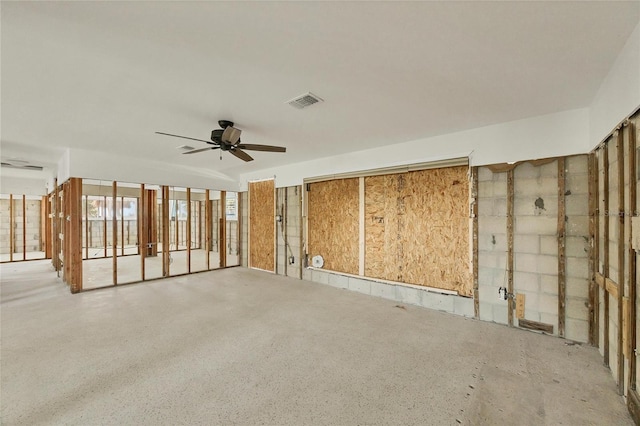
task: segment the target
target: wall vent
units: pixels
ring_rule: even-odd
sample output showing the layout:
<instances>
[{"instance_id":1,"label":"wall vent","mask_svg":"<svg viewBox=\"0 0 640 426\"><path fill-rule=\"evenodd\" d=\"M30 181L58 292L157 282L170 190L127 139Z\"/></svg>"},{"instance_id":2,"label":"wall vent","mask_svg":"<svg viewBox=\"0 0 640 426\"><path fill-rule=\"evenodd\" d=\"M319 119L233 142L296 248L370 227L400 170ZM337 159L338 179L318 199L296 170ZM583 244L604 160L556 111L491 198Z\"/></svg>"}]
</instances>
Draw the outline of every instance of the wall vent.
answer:
<instances>
[{"instance_id":1,"label":"wall vent","mask_svg":"<svg viewBox=\"0 0 640 426\"><path fill-rule=\"evenodd\" d=\"M312 105L319 102L323 102L323 100L317 96L309 92L308 93L298 96L291 100L287 101L288 104L298 109L302 109Z\"/></svg>"}]
</instances>

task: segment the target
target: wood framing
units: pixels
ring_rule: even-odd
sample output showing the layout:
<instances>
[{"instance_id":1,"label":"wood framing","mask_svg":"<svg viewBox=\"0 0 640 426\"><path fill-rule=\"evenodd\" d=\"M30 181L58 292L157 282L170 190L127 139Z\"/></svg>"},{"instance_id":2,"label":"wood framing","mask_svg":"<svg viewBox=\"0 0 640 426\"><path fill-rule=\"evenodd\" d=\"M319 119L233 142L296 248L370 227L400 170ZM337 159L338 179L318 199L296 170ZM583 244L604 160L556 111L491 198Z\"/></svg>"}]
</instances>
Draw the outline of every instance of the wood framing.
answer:
<instances>
[{"instance_id":1,"label":"wood framing","mask_svg":"<svg viewBox=\"0 0 640 426\"><path fill-rule=\"evenodd\" d=\"M598 196L598 168L597 157L595 153L590 153L588 159L589 193L589 276L589 299L588 303L589 323L589 344L596 346L599 344L599 293L598 286L596 282L596 274L599 262L599 243Z\"/></svg>"},{"instance_id":2,"label":"wood framing","mask_svg":"<svg viewBox=\"0 0 640 426\"><path fill-rule=\"evenodd\" d=\"M609 163L608 146L605 144L602 150L603 156L603 192L602 196L603 200L603 219L604 223L603 232L603 272L602 274L605 279L609 276L609 215L610 210L609 201ZM604 340L603 344L604 358L604 365L608 367L609 364L609 295L606 290L604 293L604 302L603 313L604 319L603 324Z\"/></svg>"},{"instance_id":3,"label":"wood framing","mask_svg":"<svg viewBox=\"0 0 640 426\"><path fill-rule=\"evenodd\" d=\"M207 188L205 191L205 242L206 264L206 269L210 271L210 261L211 241L212 223L211 225L212 217L211 211L212 207L212 203L210 199L210 192Z\"/></svg>"},{"instance_id":4,"label":"wood framing","mask_svg":"<svg viewBox=\"0 0 640 426\"><path fill-rule=\"evenodd\" d=\"M187 187L186 191L187 203L187 215L186 232L187 236L186 240L187 250L187 273L191 273L191 215L192 211L191 206L191 189Z\"/></svg>"},{"instance_id":5,"label":"wood framing","mask_svg":"<svg viewBox=\"0 0 640 426\"><path fill-rule=\"evenodd\" d=\"M226 191L220 191L220 206L221 212L219 220L219 230L220 234L219 251L219 256L220 268L225 268L227 265L227 250L226 213Z\"/></svg>"},{"instance_id":6,"label":"wood framing","mask_svg":"<svg viewBox=\"0 0 640 426\"><path fill-rule=\"evenodd\" d=\"M514 294L513 274L514 264L514 169L507 170L507 219L506 224L507 230L507 292L511 296L507 297L508 312L508 326L514 326L513 315L513 299L512 295ZM521 327L522 322L518 322Z\"/></svg>"},{"instance_id":7,"label":"wood framing","mask_svg":"<svg viewBox=\"0 0 640 426\"><path fill-rule=\"evenodd\" d=\"M637 291L637 256L632 244L633 235L631 221L629 222L630 228L628 234L627 246L628 254L628 267L629 297L630 302L629 311L628 333L629 345L629 390L636 390L636 381L637 359L634 353L637 341L636 328L636 319L637 311L636 307ZM636 180L637 173L636 166L636 131L635 124L631 122L628 126L628 152L629 168L628 172L629 190L629 205L631 216L638 214L636 210L637 204L637 187L638 183Z\"/></svg>"},{"instance_id":8,"label":"wood framing","mask_svg":"<svg viewBox=\"0 0 640 426\"><path fill-rule=\"evenodd\" d=\"M65 256L65 263L69 264L70 274L70 288L72 293L76 293L82 291L83 287L82 236L82 179L76 178L71 178L69 182L68 189L65 193L65 197L68 201L69 210L67 210L69 227L68 228L69 232L65 236L65 240L69 242L67 246L68 250Z\"/></svg>"},{"instance_id":9,"label":"wood framing","mask_svg":"<svg viewBox=\"0 0 640 426\"><path fill-rule=\"evenodd\" d=\"M26 241L26 195L22 193L22 248L23 260L27 260Z\"/></svg>"},{"instance_id":10,"label":"wood framing","mask_svg":"<svg viewBox=\"0 0 640 426\"><path fill-rule=\"evenodd\" d=\"M14 205L13 194L9 194L9 249L10 247L9 254L9 261L12 262L13 260L13 254L15 250L15 222Z\"/></svg>"},{"instance_id":11,"label":"wood framing","mask_svg":"<svg viewBox=\"0 0 640 426\"><path fill-rule=\"evenodd\" d=\"M558 247L558 335L563 338L565 334L566 308L566 218L565 195L566 190L565 169L565 158L561 157L557 161L558 195L557 237Z\"/></svg>"},{"instance_id":12,"label":"wood framing","mask_svg":"<svg viewBox=\"0 0 640 426\"><path fill-rule=\"evenodd\" d=\"M50 196L44 196L42 199L42 206L44 213L42 217L43 229L42 235L43 241L43 250L45 254L45 259L50 259L52 256L51 233L51 226L52 222L51 215L51 207Z\"/></svg>"},{"instance_id":13,"label":"wood framing","mask_svg":"<svg viewBox=\"0 0 640 426\"><path fill-rule=\"evenodd\" d=\"M618 290L617 300L618 306L618 325L617 330L618 352L617 360L618 366L617 370L618 374L618 390L620 395L624 395L625 382L624 369L625 365L624 360L624 330L623 301L625 290L624 282L625 272L625 266L624 262L625 258L625 202L624 149L624 128L618 132L616 145L617 153L618 201L618 221L617 252Z\"/></svg>"},{"instance_id":14,"label":"wood framing","mask_svg":"<svg viewBox=\"0 0 640 426\"><path fill-rule=\"evenodd\" d=\"M165 185L166 186L162 186L162 219L162 255L163 277L168 277L170 274L170 252L169 248L170 244L169 219L169 187Z\"/></svg>"},{"instance_id":15,"label":"wood framing","mask_svg":"<svg viewBox=\"0 0 640 426\"><path fill-rule=\"evenodd\" d=\"M524 319L518 319L518 326L522 328L538 331L541 331L548 334L553 334L553 325Z\"/></svg>"},{"instance_id":16,"label":"wood framing","mask_svg":"<svg viewBox=\"0 0 640 426\"><path fill-rule=\"evenodd\" d=\"M479 182L478 177L478 167L471 167L471 198L472 236L472 254L473 278L474 318L480 319L479 290L479 268L478 264L479 260L479 239L478 216L478 186Z\"/></svg>"},{"instance_id":17,"label":"wood framing","mask_svg":"<svg viewBox=\"0 0 640 426\"><path fill-rule=\"evenodd\" d=\"M148 218L146 204L146 199L145 184L140 184L140 193L138 207L138 244L141 263L140 261L141 273L141 280L144 281L146 277L145 271L145 267L147 251L147 240Z\"/></svg>"},{"instance_id":18,"label":"wood framing","mask_svg":"<svg viewBox=\"0 0 640 426\"><path fill-rule=\"evenodd\" d=\"M117 244L118 240L117 207L117 182L113 180L112 185L112 204L111 208L112 220L112 263L113 285L117 285ZM105 242L106 240L106 232L105 234ZM105 220L107 216L105 213Z\"/></svg>"}]
</instances>

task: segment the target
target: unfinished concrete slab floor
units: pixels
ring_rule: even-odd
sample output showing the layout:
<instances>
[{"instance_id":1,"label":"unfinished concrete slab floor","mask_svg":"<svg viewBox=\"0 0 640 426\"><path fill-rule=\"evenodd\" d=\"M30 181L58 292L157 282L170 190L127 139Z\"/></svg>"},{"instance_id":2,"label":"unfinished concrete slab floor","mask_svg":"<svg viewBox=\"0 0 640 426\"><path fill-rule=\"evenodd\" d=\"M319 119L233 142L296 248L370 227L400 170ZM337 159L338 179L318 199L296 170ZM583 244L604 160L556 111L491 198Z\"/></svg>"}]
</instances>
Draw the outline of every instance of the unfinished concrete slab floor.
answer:
<instances>
[{"instance_id":1,"label":"unfinished concrete slab floor","mask_svg":"<svg viewBox=\"0 0 640 426\"><path fill-rule=\"evenodd\" d=\"M1 265L2 373L2 424L140 425L145 424L339 425L386 424L450 425L469 424L623 425L632 423L612 378L595 349L584 345L567 345L564 340L411 306L397 307L394 302L331 287L240 268L222 270L71 295L52 270L49 261L8 264Z\"/></svg>"}]
</instances>

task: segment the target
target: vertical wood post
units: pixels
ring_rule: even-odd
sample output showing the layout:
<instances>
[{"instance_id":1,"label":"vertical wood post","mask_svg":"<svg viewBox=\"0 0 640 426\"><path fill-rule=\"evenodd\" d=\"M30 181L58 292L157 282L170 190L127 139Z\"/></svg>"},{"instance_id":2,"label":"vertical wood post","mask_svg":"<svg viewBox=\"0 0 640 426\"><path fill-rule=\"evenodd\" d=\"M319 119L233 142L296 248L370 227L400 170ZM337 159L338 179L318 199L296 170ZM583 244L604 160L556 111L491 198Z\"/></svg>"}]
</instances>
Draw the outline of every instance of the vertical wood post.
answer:
<instances>
[{"instance_id":1,"label":"vertical wood post","mask_svg":"<svg viewBox=\"0 0 640 426\"><path fill-rule=\"evenodd\" d=\"M187 203L187 216L186 229L187 239L186 243L187 247L187 273L191 273L191 189L187 187L186 191Z\"/></svg>"},{"instance_id":2,"label":"vertical wood post","mask_svg":"<svg viewBox=\"0 0 640 426\"><path fill-rule=\"evenodd\" d=\"M124 216L124 196L120 197L121 202L121 206L120 210L121 216L120 236L121 246L121 256L125 256L125 251L124 224L125 223Z\"/></svg>"},{"instance_id":3,"label":"vertical wood post","mask_svg":"<svg viewBox=\"0 0 640 426\"><path fill-rule=\"evenodd\" d=\"M208 271L210 268L210 252L211 248L212 216L211 211L212 205L210 199L210 191L208 188L205 192L205 243L206 263L206 267Z\"/></svg>"},{"instance_id":4,"label":"vertical wood post","mask_svg":"<svg viewBox=\"0 0 640 426\"><path fill-rule=\"evenodd\" d=\"M507 291L509 295L513 295L514 289L513 283L514 253L514 171L512 167L511 169L507 171ZM508 325L513 327L513 297L507 297L508 307Z\"/></svg>"},{"instance_id":5,"label":"vertical wood post","mask_svg":"<svg viewBox=\"0 0 640 426\"><path fill-rule=\"evenodd\" d=\"M474 315L476 319L480 319L479 290L479 241L478 218L478 187L479 183L478 176L478 166L474 167L471 167L471 194L472 238L472 258L473 280Z\"/></svg>"},{"instance_id":6,"label":"vertical wood post","mask_svg":"<svg viewBox=\"0 0 640 426\"><path fill-rule=\"evenodd\" d=\"M65 241L68 241L68 250L65 256L65 263L69 263L70 275L70 289L73 294L82 291L83 287L83 275L82 228L82 179L78 178L71 178L69 182L68 191L65 191L65 197L68 201L69 210L67 212L69 220L68 225L69 232L65 235Z\"/></svg>"},{"instance_id":7,"label":"vertical wood post","mask_svg":"<svg viewBox=\"0 0 640 426\"><path fill-rule=\"evenodd\" d=\"M162 186L162 242L163 276L167 278L170 274L170 258L169 247L170 243L169 220L169 186Z\"/></svg>"},{"instance_id":8,"label":"vertical wood post","mask_svg":"<svg viewBox=\"0 0 640 426\"><path fill-rule=\"evenodd\" d=\"M220 207L221 213L219 221L220 231L219 253L220 257L220 268L223 268L227 266L227 256L226 250L227 244L226 221L226 191L220 191Z\"/></svg>"},{"instance_id":9,"label":"vertical wood post","mask_svg":"<svg viewBox=\"0 0 640 426\"><path fill-rule=\"evenodd\" d=\"M637 358L634 352L636 348L636 314L637 282L636 253L632 246L633 225L629 222L631 229L629 229L627 245L628 251L628 259L629 301L630 299L629 314L628 340L630 348L629 379L629 389L636 390L636 380ZM629 123L628 130L628 147L629 169L628 173L629 187L629 205L631 217L639 214L636 210L637 203L636 160L636 131L634 123Z\"/></svg>"},{"instance_id":10,"label":"vertical wood post","mask_svg":"<svg viewBox=\"0 0 640 426\"><path fill-rule=\"evenodd\" d=\"M597 347L599 343L599 288L596 282L596 272L598 271L599 259L599 223L598 202L599 198L598 181L598 160L596 152L589 154L588 161L589 191L589 300L588 304L589 314L589 343Z\"/></svg>"},{"instance_id":11,"label":"vertical wood post","mask_svg":"<svg viewBox=\"0 0 640 426\"><path fill-rule=\"evenodd\" d=\"M85 215L84 213L85 219L85 254L84 256L87 260L89 257L89 235L90 237L89 228L89 203L88 196L85 196Z\"/></svg>"},{"instance_id":12,"label":"vertical wood post","mask_svg":"<svg viewBox=\"0 0 640 426\"><path fill-rule=\"evenodd\" d=\"M15 233L14 229L15 225L14 209L13 194L9 194L9 244L10 248L9 253L9 261L12 262L13 260L13 255L15 248Z\"/></svg>"},{"instance_id":13,"label":"vertical wood post","mask_svg":"<svg viewBox=\"0 0 640 426\"><path fill-rule=\"evenodd\" d=\"M625 226L625 177L624 173L625 169L624 164L624 129L622 128L618 131L617 140L617 159L618 165L617 170L618 176L618 234L617 238L618 256L617 269L618 267L618 275L617 279L618 285L618 337L618 357L617 361L618 369L618 390L620 395L624 394L625 381L624 368L624 350L623 346L624 340L624 336L623 332L624 324L623 307L625 291L625 284L624 280L625 274L625 266L624 262L625 254L625 240L624 236Z\"/></svg>"},{"instance_id":14,"label":"vertical wood post","mask_svg":"<svg viewBox=\"0 0 640 426\"><path fill-rule=\"evenodd\" d=\"M54 178L54 188L52 200L52 233L51 237L52 251L52 261L53 265L58 277L60 269L59 262L59 225L58 213L59 211L59 190L57 180L57 178Z\"/></svg>"},{"instance_id":15,"label":"vertical wood post","mask_svg":"<svg viewBox=\"0 0 640 426\"><path fill-rule=\"evenodd\" d=\"M51 241L51 225L52 221L51 216L51 198L50 194L43 198L43 208L45 211L43 217L44 228L43 229L43 249L45 253L45 258L49 260L52 256Z\"/></svg>"},{"instance_id":16,"label":"vertical wood post","mask_svg":"<svg viewBox=\"0 0 640 426\"><path fill-rule=\"evenodd\" d=\"M565 158L557 158L558 166L557 170L558 178L558 220L557 224L558 242L558 333L560 337L564 337L565 333L566 309L566 220L565 197L566 188L565 173Z\"/></svg>"},{"instance_id":17,"label":"vertical wood post","mask_svg":"<svg viewBox=\"0 0 640 426\"><path fill-rule=\"evenodd\" d=\"M117 182L113 180L112 185L112 204L111 208L112 218L112 264L113 284L116 285L118 284L117 279L117 244L118 240L117 213Z\"/></svg>"},{"instance_id":18,"label":"vertical wood post","mask_svg":"<svg viewBox=\"0 0 640 426\"><path fill-rule=\"evenodd\" d=\"M604 145L603 152L603 207L604 219L603 238L604 242L603 247L603 275L605 279L609 276L609 262L610 252L609 248L610 244L609 237L610 213L609 198L609 157L608 152L609 148L608 143ZM609 294L605 287L604 294L604 331L604 365L609 367L609 345L610 341L609 334Z\"/></svg>"},{"instance_id":19,"label":"vertical wood post","mask_svg":"<svg viewBox=\"0 0 640 426\"><path fill-rule=\"evenodd\" d=\"M22 193L22 244L23 260L27 260L26 241L26 195Z\"/></svg>"},{"instance_id":20,"label":"vertical wood post","mask_svg":"<svg viewBox=\"0 0 640 426\"><path fill-rule=\"evenodd\" d=\"M141 183L140 188L140 194L137 211L138 219L138 253L140 254L141 262L140 266L141 268L141 280L145 281L145 266L147 251L147 215L145 185Z\"/></svg>"},{"instance_id":21,"label":"vertical wood post","mask_svg":"<svg viewBox=\"0 0 640 426\"><path fill-rule=\"evenodd\" d=\"M108 229L107 226L107 198L105 194L103 197L103 211L104 215L103 224L103 231L104 255L105 259L108 255L107 234Z\"/></svg>"}]
</instances>

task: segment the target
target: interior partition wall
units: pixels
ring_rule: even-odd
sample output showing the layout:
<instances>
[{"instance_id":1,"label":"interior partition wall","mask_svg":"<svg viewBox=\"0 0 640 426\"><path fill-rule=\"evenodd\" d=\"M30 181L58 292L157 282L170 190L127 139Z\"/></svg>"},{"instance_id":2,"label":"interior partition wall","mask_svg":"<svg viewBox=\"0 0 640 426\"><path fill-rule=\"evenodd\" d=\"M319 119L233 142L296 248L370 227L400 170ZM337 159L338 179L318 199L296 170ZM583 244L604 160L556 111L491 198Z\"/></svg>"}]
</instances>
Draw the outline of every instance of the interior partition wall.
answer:
<instances>
[{"instance_id":1,"label":"interior partition wall","mask_svg":"<svg viewBox=\"0 0 640 426\"><path fill-rule=\"evenodd\" d=\"M9 262L40 259L47 259L46 247L47 241L48 201L46 197L21 194L0 194L0 239L0 262Z\"/></svg>"}]
</instances>

